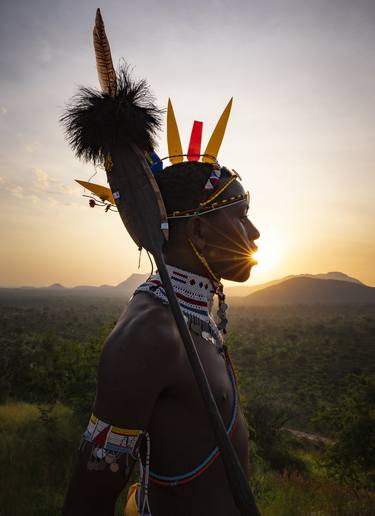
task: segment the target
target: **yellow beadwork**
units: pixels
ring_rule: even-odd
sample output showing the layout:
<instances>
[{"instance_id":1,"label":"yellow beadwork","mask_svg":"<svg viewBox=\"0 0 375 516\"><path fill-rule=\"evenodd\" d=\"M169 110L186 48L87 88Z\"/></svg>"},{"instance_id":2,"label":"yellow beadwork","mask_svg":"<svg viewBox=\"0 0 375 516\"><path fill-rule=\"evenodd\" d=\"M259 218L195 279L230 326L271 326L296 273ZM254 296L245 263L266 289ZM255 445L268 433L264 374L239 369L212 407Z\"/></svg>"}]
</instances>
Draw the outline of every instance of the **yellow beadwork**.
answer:
<instances>
[{"instance_id":1,"label":"yellow beadwork","mask_svg":"<svg viewBox=\"0 0 375 516\"><path fill-rule=\"evenodd\" d=\"M181 216L195 215L203 214L211 210L216 209L221 206L226 204L230 204L236 202L240 200L248 200L248 191L245 195L241 194L237 196L233 196L211 204L210 206L207 206L196 209L192 209L181 211L175 211L167 215L169 219L170 218Z\"/></svg>"},{"instance_id":2,"label":"yellow beadwork","mask_svg":"<svg viewBox=\"0 0 375 516\"><path fill-rule=\"evenodd\" d=\"M111 431L121 435L133 436L137 436L142 433L142 430L126 429L125 429L118 427L112 426L111 429L113 430Z\"/></svg>"},{"instance_id":3,"label":"yellow beadwork","mask_svg":"<svg viewBox=\"0 0 375 516\"><path fill-rule=\"evenodd\" d=\"M204 257L204 256L200 254L193 242L189 239L189 243L198 259L202 264L208 272L211 277L218 285L218 286L222 286L220 280L215 274Z\"/></svg>"},{"instance_id":4,"label":"yellow beadwork","mask_svg":"<svg viewBox=\"0 0 375 516\"><path fill-rule=\"evenodd\" d=\"M224 191L229 187L229 185L233 183L237 178L236 176L232 176L225 184L210 197L205 201L200 203L201 206L205 206L205 205L209 204L216 198Z\"/></svg>"}]
</instances>

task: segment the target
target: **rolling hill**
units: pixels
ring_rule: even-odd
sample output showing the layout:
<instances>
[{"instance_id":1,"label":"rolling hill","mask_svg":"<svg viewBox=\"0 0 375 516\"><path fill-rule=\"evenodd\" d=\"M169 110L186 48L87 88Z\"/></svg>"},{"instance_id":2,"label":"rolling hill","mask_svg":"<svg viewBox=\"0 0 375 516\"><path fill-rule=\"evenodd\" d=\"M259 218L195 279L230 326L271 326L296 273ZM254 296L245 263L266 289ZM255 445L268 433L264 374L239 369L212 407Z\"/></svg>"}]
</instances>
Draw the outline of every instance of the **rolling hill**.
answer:
<instances>
[{"instance_id":1,"label":"rolling hill","mask_svg":"<svg viewBox=\"0 0 375 516\"><path fill-rule=\"evenodd\" d=\"M294 277L272 286L264 288L255 292L244 298L233 299L233 304L252 305L283 305L288 304L292 305L301 304L341 304L364 303L375 303L375 288L358 283L347 281L332 280L328 279L324 281L315 278L307 277Z\"/></svg>"},{"instance_id":2,"label":"rolling hill","mask_svg":"<svg viewBox=\"0 0 375 516\"><path fill-rule=\"evenodd\" d=\"M240 285L232 287L227 287L226 292L228 296L244 297L257 291L283 282L289 279L294 278L306 277L324 280L334 280L345 281L360 284L364 284L359 280L347 275L341 272L327 272L329 273L314 274L288 275L288 276L267 282L262 284L250 285Z\"/></svg>"}]
</instances>

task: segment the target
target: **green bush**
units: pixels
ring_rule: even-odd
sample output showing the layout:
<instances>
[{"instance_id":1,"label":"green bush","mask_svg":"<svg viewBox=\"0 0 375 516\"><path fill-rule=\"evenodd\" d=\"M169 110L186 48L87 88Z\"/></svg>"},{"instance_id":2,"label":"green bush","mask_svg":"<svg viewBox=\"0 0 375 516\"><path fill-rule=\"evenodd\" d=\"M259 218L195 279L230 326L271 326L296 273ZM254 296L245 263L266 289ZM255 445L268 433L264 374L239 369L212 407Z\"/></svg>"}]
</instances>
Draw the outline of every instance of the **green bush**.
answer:
<instances>
[{"instance_id":1,"label":"green bush","mask_svg":"<svg viewBox=\"0 0 375 516\"><path fill-rule=\"evenodd\" d=\"M337 484L326 479L307 478L296 473L290 474L286 473L280 474L269 472L264 472L255 476L255 484L258 488L257 501L261 514L265 516L372 516L375 502L375 496L364 491L354 493L352 489Z\"/></svg>"},{"instance_id":2,"label":"green bush","mask_svg":"<svg viewBox=\"0 0 375 516\"><path fill-rule=\"evenodd\" d=\"M329 474L341 482L359 489L375 489L375 376L368 377L364 376L350 376L346 382L346 388L336 403L324 406L317 419L330 427L334 442L328 446L321 463L327 468Z\"/></svg>"}]
</instances>

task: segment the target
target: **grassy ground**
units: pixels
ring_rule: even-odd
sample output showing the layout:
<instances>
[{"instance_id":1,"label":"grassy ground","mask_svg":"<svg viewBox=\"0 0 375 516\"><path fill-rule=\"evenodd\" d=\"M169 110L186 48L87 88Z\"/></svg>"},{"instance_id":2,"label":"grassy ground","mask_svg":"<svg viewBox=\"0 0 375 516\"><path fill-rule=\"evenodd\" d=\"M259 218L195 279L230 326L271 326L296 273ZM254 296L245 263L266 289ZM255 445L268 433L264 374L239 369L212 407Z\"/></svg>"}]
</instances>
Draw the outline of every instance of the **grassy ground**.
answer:
<instances>
[{"instance_id":1,"label":"grassy ground","mask_svg":"<svg viewBox=\"0 0 375 516\"><path fill-rule=\"evenodd\" d=\"M24 403L14 403L0 406L0 464L1 478L0 501L0 516L54 516L60 513L67 479L70 470L71 454L78 442L80 430L77 432L71 411L65 407L58 405L50 412L44 408Z\"/></svg>"},{"instance_id":2,"label":"grassy ground","mask_svg":"<svg viewBox=\"0 0 375 516\"><path fill-rule=\"evenodd\" d=\"M70 470L72 450L76 448L80 437L81 427L74 418L72 411L61 405L57 405L50 411L46 407L22 403L0 405L0 469L1 473L0 516L59 516ZM258 467L251 482L263 516L369 516L373 514L375 498L366 493L357 493L324 478L324 471L318 466L316 453L300 450L300 457L306 462L307 470L306 475L292 474L278 474ZM121 516L125 502L123 495L117 505L116 516Z\"/></svg>"},{"instance_id":3,"label":"grassy ground","mask_svg":"<svg viewBox=\"0 0 375 516\"><path fill-rule=\"evenodd\" d=\"M327 480L304 477L298 474L276 474L268 472L263 475L257 474L255 478L255 483L258 505L263 516L372 516L375 501L375 497L371 497L368 493L355 493L350 489Z\"/></svg>"}]
</instances>

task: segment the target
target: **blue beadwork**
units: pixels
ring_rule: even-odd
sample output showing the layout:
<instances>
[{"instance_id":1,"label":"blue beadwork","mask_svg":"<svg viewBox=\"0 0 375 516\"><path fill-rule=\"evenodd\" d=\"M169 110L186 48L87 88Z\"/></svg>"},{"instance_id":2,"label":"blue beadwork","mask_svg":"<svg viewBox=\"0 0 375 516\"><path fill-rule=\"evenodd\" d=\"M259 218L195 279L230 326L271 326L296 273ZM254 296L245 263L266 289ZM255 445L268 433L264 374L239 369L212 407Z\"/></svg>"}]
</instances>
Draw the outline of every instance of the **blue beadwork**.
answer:
<instances>
[{"instance_id":1,"label":"blue beadwork","mask_svg":"<svg viewBox=\"0 0 375 516\"><path fill-rule=\"evenodd\" d=\"M185 480L195 475L206 466L219 450L216 446L203 461L197 466L192 470L184 474L172 476L160 475L150 470L150 478L170 483L170 485L174 485L180 481ZM238 395L236 386L236 382L232 368L227 366L232 386L234 401L231 418L227 431L228 435L231 432L235 423L237 414L238 406Z\"/></svg>"}]
</instances>

